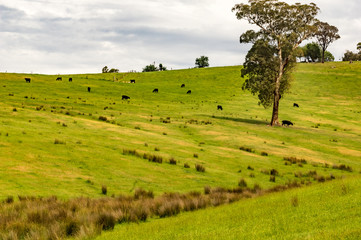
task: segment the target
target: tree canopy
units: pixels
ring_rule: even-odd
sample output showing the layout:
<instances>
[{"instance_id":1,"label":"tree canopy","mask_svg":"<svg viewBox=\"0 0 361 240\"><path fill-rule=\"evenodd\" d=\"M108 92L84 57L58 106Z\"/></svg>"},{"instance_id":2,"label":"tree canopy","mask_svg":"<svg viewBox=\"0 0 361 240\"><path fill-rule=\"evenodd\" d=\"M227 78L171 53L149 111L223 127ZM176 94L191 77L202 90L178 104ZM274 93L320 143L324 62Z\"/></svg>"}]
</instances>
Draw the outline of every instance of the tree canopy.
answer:
<instances>
[{"instance_id":1,"label":"tree canopy","mask_svg":"<svg viewBox=\"0 0 361 240\"><path fill-rule=\"evenodd\" d=\"M320 45L321 49L321 58L322 63L324 63L325 57L325 52L329 45L334 41L340 38L340 36L338 33L338 28L329 24L325 22L318 22L317 25L318 30L317 31L315 35L319 45Z\"/></svg>"},{"instance_id":2,"label":"tree canopy","mask_svg":"<svg viewBox=\"0 0 361 240\"><path fill-rule=\"evenodd\" d=\"M304 56L308 62L314 62L321 61L321 49L319 45L316 43L314 42L306 44L303 48L304 54Z\"/></svg>"},{"instance_id":3,"label":"tree canopy","mask_svg":"<svg viewBox=\"0 0 361 240\"><path fill-rule=\"evenodd\" d=\"M196 58L195 63L196 67L201 68L208 67L209 65L209 58L206 56L201 56L200 58Z\"/></svg>"},{"instance_id":4,"label":"tree canopy","mask_svg":"<svg viewBox=\"0 0 361 240\"><path fill-rule=\"evenodd\" d=\"M258 31L248 30L240 36L240 43L253 43L252 49L248 52L241 75L246 78L243 88L249 90L254 94L258 94L259 103L266 107L273 106L271 125L279 125L278 117L279 101L281 97L290 87L291 73L294 67L296 50L299 45L305 40L313 36L317 30L316 23L319 21L315 18L319 10L315 3L305 4L296 3L292 5L274 0L248 0L249 4L237 4L233 7L232 11L236 12L236 17L240 20L245 19L251 24L256 25L259 29Z\"/></svg>"}]
</instances>

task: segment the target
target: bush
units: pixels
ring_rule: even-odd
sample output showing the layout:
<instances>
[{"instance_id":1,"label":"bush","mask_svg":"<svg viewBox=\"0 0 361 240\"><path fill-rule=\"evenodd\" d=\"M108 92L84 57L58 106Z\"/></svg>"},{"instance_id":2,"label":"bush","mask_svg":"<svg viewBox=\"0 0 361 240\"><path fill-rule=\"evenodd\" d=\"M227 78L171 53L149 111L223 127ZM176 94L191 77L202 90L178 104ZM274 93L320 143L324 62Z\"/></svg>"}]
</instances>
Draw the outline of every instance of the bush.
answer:
<instances>
[{"instance_id":1,"label":"bush","mask_svg":"<svg viewBox=\"0 0 361 240\"><path fill-rule=\"evenodd\" d=\"M190 168L190 167L188 163L184 163L184 168Z\"/></svg>"},{"instance_id":2,"label":"bush","mask_svg":"<svg viewBox=\"0 0 361 240\"><path fill-rule=\"evenodd\" d=\"M114 228L116 221L115 217L113 215L105 213L103 213L98 216L96 223L102 230L110 230L114 229Z\"/></svg>"},{"instance_id":3,"label":"bush","mask_svg":"<svg viewBox=\"0 0 361 240\"><path fill-rule=\"evenodd\" d=\"M137 190L136 188L134 195L134 199L138 200L139 199L153 199L154 197L153 191L149 190L150 191L143 190L145 189L138 188Z\"/></svg>"},{"instance_id":4,"label":"bush","mask_svg":"<svg viewBox=\"0 0 361 240\"><path fill-rule=\"evenodd\" d=\"M102 121L107 121L107 117L101 116L100 115L98 119Z\"/></svg>"},{"instance_id":5,"label":"bush","mask_svg":"<svg viewBox=\"0 0 361 240\"><path fill-rule=\"evenodd\" d=\"M205 172L205 167L199 164L196 164L195 167L198 172Z\"/></svg>"},{"instance_id":6,"label":"bush","mask_svg":"<svg viewBox=\"0 0 361 240\"><path fill-rule=\"evenodd\" d=\"M107 188L104 184L103 186L102 184L101 191L103 195L107 195Z\"/></svg>"},{"instance_id":7,"label":"bush","mask_svg":"<svg viewBox=\"0 0 361 240\"><path fill-rule=\"evenodd\" d=\"M250 152L250 153L254 153L256 151L251 148L242 146L239 148L239 149L243 151Z\"/></svg>"},{"instance_id":8,"label":"bush","mask_svg":"<svg viewBox=\"0 0 361 240\"><path fill-rule=\"evenodd\" d=\"M67 223L65 228L66 234L67 237L74 236L76 235L80 228L79 225L80 224L72 220L71 221Z\"/></svg>"},{"instance_id":9,"label":"bush","mask_svg":"<svg viewBox=\"0 0 361 240\"><path fill-rule=\"evenodd\" d=\"M241 181L238 182L238 186L242 188L246 188L247 187L247 183L243 178L239 180Z\"/></svg>"},{"instance_id":10,"label":"bush","mask_svg":"<svg viewBox=\"0 0 361 240\"><path fill-rule=\"evenodd\" d=\"M268 156L268 153L266 152L261 152L261 156Z\"/></svg>"},{"instance_id":11,"label":"bush","mask_svg":"<svg viewBox=\"0 0 361 240\"><path fill-rule=\"evenodd\" d=\"M65 145L66 143L67 142L57 139L55 139L54 142L54 144L61 144Z\"/></svg>"},{"instance_id":12,"label":"bush","mask_svg":"<svg viewBox=\"0 0 361 240\"><path fill-rule=\"evenodd\" d=\"M274 175L271 175L270 178L270 182L275 182L275 178L276 179Z\"/></svg>"},{"instance_id":13,"label":"bush","mask_svg":"<svg viewBox=\"0 0 361 240\"><path fill-rule=\"evenodd\" d=\"M170 164L175 165L177 164L177 162L174 158L170 158L169 161Z\"/></svg>"}]
</instances>

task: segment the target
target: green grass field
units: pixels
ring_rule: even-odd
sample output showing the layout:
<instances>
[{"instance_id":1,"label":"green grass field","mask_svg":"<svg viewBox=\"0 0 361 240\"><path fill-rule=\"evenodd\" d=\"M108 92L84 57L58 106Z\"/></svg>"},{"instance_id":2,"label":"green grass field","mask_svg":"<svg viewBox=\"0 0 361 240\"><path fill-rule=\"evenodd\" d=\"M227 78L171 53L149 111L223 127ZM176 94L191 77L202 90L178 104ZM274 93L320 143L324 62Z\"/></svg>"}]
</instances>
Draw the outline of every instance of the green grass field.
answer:
<instances>
[{"instance_id":1,"label":"green grass field","mask_svg":"<svg viewBox=\"0 0 361 240\"><path fill-rule=\"evenodd\" d=\"M203 191L204 186L218 186L230 188L237 186L239 179L244 178L249 185L258 184L264 189L292 181L317 182L306 174L315 170L319 176L352 177L359 175L361 167L361 128L360 124L361 110L361 63L344 63L299 64L294 74L295 79L290 93L283 96L280 105L280 120L289 119L296 124L290 127L269 127L271 109L265 109L257 104L257 97L241 90L240 66L144 73L63 75L63 81L54 80L59 76L0 73L0 186L0 199L21 195L44 196L55 195L63 199L84 196L97 198L101 196L101 185L107 186L108 194L131 194L138 187L153 191L156 195L167 192ZM123 149L156 155L163 158L163 163L154 163L139 157L123 154ZM274 193L272 199L267 196L237 205L254 207L264 201L274 201L282 196ZM305 159L307 163L285 165L284 156ZM305 188L304 195L312 194L323 188L324 183L312 188ZM268 172L274 168L279 172L275 182L271 182ZM195 163L205 166L206 172L196 172ZM334 168L334 165L352 167L352 172ZM170 158L177 160L177 165L168 164ZM122 95L130 96L130 101L122 100ZM26 83L23 77L31 77L31 83ZM158 88L160 93L152 93L153 88ZM251 148L251 152L244 151L239 148ZM136 84L130 84L130 79L136 79ZM295 109L292 103L298 103L300 107ZM217 105L222 105L223 111L217 110ZM197 232L189 238L198 238ZM68 82L68 77L72 77L74 82ZM225 207L232 211L233 205ZM185 162L191 168L184 168ZM179 87L184 83L186 88ZM86 91L91 86L91 92ZM189 89L192 93L186 94Z\"/></svg>"},{"instance_id":2,"label":"green grass field","mask_svg":"<svg viewBox=\"0 0 361 240\"><path fill-rule=\"evenodd\" d=\"M184 213L176 217L164 219L153 219L146 223L134 224L125 224L117 226L113 232L108 232L97 238L98 240L129 239L224 239L323 239L360 239L361 233L360 225L361 217L361 195L360 191L361 183L361 177L355 177L303 188L290 190L285 192L272 194L253 199L243 200L229 205L188 213Z\"/></svg>"}]
</instances>

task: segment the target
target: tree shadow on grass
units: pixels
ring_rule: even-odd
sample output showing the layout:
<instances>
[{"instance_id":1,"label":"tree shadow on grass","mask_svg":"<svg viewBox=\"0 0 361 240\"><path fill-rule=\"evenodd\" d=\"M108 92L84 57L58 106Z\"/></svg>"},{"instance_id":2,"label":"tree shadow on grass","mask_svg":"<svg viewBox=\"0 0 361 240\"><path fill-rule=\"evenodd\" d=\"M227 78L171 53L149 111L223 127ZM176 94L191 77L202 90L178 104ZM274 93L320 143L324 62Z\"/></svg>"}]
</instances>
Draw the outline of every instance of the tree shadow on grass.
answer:
<instances>
[{"instance_id":1,"label":"tree shadow on grass","mask_svg":"<svg viewBox=\"0 0 361 240\"><path fill-rule=\"evenodd\" d=\"M266 121L262 120L249 119L241 118L228 117L216 116L212 116L212 118L223 120L225 120L239 122L251 124L260 125L265 125L270 124Z\"/></svg>"}]
</instances>

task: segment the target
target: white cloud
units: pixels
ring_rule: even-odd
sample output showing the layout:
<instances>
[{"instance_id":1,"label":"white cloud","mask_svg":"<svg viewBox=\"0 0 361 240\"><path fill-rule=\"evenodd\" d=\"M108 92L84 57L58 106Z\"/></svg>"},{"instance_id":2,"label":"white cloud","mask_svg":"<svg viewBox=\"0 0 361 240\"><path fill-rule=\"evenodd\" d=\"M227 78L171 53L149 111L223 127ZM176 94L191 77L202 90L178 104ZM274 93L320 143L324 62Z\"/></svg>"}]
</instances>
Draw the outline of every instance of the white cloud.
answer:
<instances>
[{"instance_id":1,"label":"white cloud","mask_svg":"<svg viewBox=\"0 0 361 240\"><path fill-rule=\"evenodd\" d=\"M110 0L14 0L10 1L0 0L0 55L0 71L20 72L63 73L100 72L103 66L119 68L122 72L135 69L139 71L146 65L153 62L162 63L169 68L184 68L193 67L195 58L204 55L209 56L211 66L234 65L242 63L249 46L239 44L239 34L252 27L245 22L237 20L231 9L235 4L247 1L225 0L215 0L211 1L199 0L155 0L151 1L141 0L124 0L120 1ZM340 31L341 39L332 44L329 50L339 59L346 49L354 50L357 42L361 41L361 34L359 13L361 9L355 0L345 2L325 0L320 0L316 2L321 9L320 19L338 27ZM305 0L301 2L312 2Z\"/></svg>"}]
</instances>

